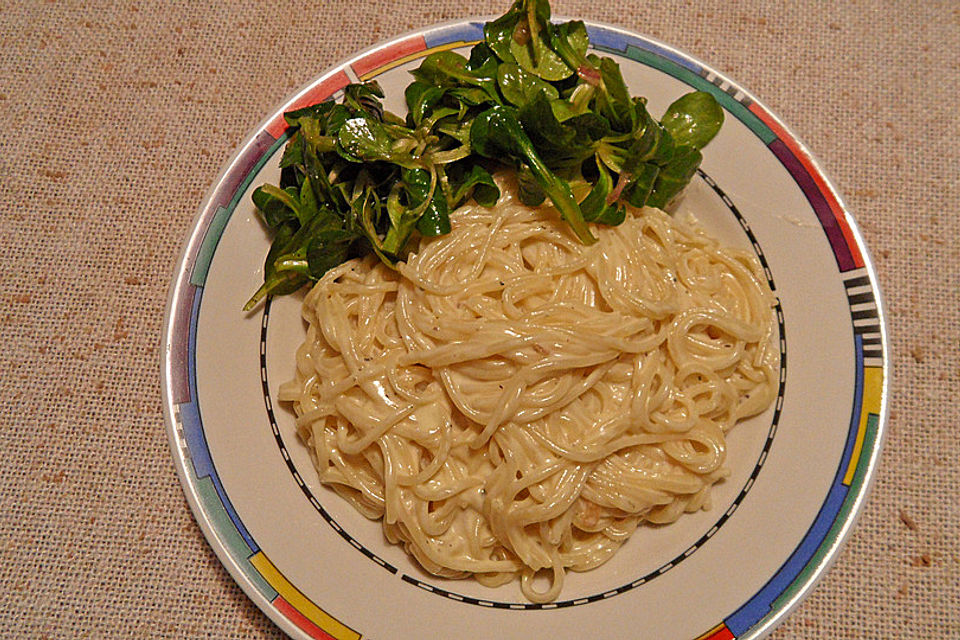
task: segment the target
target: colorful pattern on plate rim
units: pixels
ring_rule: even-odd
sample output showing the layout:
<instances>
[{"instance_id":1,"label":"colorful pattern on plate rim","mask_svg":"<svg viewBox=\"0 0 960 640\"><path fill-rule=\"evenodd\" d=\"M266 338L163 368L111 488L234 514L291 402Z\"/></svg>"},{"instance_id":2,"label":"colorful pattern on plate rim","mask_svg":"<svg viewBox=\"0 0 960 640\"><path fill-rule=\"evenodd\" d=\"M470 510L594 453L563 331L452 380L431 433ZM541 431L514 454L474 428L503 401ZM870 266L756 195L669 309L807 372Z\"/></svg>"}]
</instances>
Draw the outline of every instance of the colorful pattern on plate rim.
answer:
<instances>
[{"instance_id":1,"label":"colorful pattern on plate rim","mask_svg":"<svg viewBox=\"0 0 960 640\"><path fill-rule=\"evenodd\" d=\"M614 53L662 71L695 88L712 93L728 111L761 138L798 184L818 217L835 256L849 299L855 343L856 386L847 444L828 495L811 527L791 556L758 593L696 640L725 640L738 638L776 616L806 585L809 575L817 570L838 541L862 490L879 435L884 386L883 337L876 294L859 245L838 198L805 150L765 108L732 83L690 59L655 42L610 27L587 24L592 46L599 51ZM285 127L281 111L246 145L229 168L201 214L196 229L204 235L184 259L190 279L181 288L170 317L169 388L178 443L189 462L185 470L198 494L201 509L243 572L278 613L310 637L315 639L358 640L362 634L326 613L289 582L256 544L235 512L213 465L204 435L196 399L195 344L198 314L206 273L220 237L238 201L264 163L283 145ZM440 26L387 43L324 75L282 110L288 110L330 98L350 82L370 79L393 67L435 51L470 45L482 38L482 23L470 22Z\"/></svg>"}]
</instances>

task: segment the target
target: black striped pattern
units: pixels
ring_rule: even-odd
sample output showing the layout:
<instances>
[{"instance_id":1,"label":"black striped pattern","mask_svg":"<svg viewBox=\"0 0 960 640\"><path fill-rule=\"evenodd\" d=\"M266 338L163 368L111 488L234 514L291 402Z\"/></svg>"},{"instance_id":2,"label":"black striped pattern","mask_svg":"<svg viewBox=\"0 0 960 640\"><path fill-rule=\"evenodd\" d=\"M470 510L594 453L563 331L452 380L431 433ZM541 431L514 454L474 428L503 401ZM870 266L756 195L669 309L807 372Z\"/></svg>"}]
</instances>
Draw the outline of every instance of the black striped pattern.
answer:
<instances>
[{"instance_id":1,"label":"black striped pattern","mask_svg":"<svg viewBox=\"0 0 960 640\"><path fill-rule=\"evenodd\" d=\"M854 335L861 337L863 351L863 365L869 367L883 367L883 343L879 312L872 281L866 270L862 268L844 274L844 285L850 309Z\"/></svg>"},{"instance_id":2,"label":"black striped pattern","mask_svg":"<svg viewBox=\"0 0 960 640\"><path fill-rule=\"evenodd\" d=\"M749 107L753 102L739 87L722 78L712 71L705 70L700 75L712 84L720 89L745 107Z\"/></svg>"}]
</instances>

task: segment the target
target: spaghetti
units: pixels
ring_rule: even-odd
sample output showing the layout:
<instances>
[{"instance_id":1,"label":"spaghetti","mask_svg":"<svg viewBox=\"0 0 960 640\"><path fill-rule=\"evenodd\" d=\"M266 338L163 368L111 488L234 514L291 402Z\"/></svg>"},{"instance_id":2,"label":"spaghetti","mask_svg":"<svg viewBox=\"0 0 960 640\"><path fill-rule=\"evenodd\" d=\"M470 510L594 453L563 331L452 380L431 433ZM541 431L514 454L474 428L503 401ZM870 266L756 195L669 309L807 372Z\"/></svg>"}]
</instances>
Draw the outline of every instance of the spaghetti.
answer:
<instances>
[{"instance_id":1,"label":"spaghetti","mask_svg":"<svg viewBox=\"0 0 960 640\"><path fill-rule=\"evenodd\" d=\"M642 522L669 523L685 513L708 507L711 487L725 476L725 433L740 420L763 411L776 395L777 352L772 346L774 298L755 259L747 253L720 247L714 240L655 209L634 210L620 226L596 228L600 241L588 248L573 237L551 209L524 207L509 188L494 209L466 205L452 216L452 233L424 240L395 272L371 256L346 262L327 273L307 295L303 307L308 336L297 352L297 378L281 387L280 398L294 403L300 437L311 448L320 478L369 518L381 520L386 539L404 547L429 573L449 578L473 577L491 587L519 578L523 594L533 602L552 602L560 592L566 570L586 571L607 561ZM549 587L539 590L536 575L547 575Z\"/></svg>"}]
</instances>

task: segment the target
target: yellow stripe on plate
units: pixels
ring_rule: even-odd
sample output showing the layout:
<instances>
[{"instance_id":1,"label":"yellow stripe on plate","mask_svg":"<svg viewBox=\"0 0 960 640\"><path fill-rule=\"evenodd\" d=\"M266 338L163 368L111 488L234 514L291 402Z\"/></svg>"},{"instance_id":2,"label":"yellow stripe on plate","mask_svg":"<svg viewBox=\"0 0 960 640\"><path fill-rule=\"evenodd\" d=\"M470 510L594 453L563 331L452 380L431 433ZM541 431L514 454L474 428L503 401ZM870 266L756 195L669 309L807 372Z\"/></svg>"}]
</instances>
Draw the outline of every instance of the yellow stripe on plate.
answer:
<instances>
[{"instance_id":1,"label":"yellow stripe on plate","mask_svg":"<svg viewBox=\"0 0 960 640\"><path fill-rule=\"evenodd\" d=\"M361 635L347 627L318 607L291 584L261 551L250 558L250 562L277 593L292 606L313 623L338 640L359 640Z\"/></svg>"},{"instance_id":2,"label":"yellow stripe on plate","mask_svg":"<svg viewBox=\"0 0 960 640\"><path fill-rule=\"evenodd\" d=\"M707 640L720 631L725 628L725 623L720 623L708 631L701 635L694 640Z\"/></svg>"},{"instance_id":3,"label":"yellow stripe on plate","mask_svg":"<svg viewBox=\"0 0 960 640\"><path fill-rule=\"evenodd\" d=\"M883 382L883 369L878 367L865 367L864 371L863 392L861 412L859 420L857 435L847 471L843 480L843 484L849 486L853 479L862 450L869 414L879 415L881 407Z\"/></svg>"}]
</instances>

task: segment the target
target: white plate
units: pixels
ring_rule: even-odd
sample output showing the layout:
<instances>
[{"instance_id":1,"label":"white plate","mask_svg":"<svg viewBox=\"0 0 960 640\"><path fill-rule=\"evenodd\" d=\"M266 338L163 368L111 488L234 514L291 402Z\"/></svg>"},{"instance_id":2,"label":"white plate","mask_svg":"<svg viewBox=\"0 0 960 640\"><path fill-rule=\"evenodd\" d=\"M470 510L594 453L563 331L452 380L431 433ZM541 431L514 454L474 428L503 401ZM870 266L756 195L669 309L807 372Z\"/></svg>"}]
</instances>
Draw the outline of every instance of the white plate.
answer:
<instances>
[{"instance_id":1,"label":"white plate","mask_svg":"<svg viewBox=\"0 0 960 640\"><path fill-rule=\"evenodd\" d=\"M618 60L633 93L647 96L654 115L692 87L713 93L726 110L726 125L705 152L705 159L682 204L724 242L755 249L777 294L782 356L780 395L774 407L730 432L728 465L734 474L714 490L714 509L685 516L667 528L642 527L609 563L591 572L568 575L560 601L540 606L523 601L516 582L493 589L471 581L442 580L425 574L397 547L385 543L379 524L368 521L318 482L306 448L297 440L290 411L273 403L278 384L294 375L293 352L304 336L297 295L279 299L249 315L240 308L262 281L261 265L269 242L250 200L253 187L279 179L278 163L285 140L282 112L328 98L349 82L376 78L387 91L386 108L402 113L407 72L432 50L466 47L482 37L480 22L461 21L423 29L365 51L320 76L262 122L233 157L205 200L185 247L171 291L164 336L163 384L166 416L175 462L189 503L212 548L247 595L293 638L579 638L602 621L604 638L718 639L763 637L807 593L835 556L860 508L874 471L884 432L888 375L883 315L873 268L853 219L805 147L764 106L728 79L676 50L622 29L587 23L593 48Z\"/></svg>"}]
</instances>

